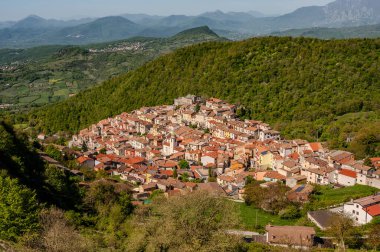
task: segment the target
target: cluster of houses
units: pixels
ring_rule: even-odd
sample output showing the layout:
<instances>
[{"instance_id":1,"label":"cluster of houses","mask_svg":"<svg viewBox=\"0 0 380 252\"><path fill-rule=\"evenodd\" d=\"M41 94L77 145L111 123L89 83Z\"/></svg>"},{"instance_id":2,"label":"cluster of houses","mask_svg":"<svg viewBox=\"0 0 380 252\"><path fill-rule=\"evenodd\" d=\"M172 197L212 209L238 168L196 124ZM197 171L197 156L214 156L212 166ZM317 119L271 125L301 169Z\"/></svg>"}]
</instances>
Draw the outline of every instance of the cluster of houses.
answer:
<instances>
[{"instance_id":1,"label":"cluster of houses","mask_svg":"<svg viewBox=\"0 0 380 252\"><path fill-rule=\"evenodd\" d=\"M380 158L372 158L373 166L364 165L362 161L357 161L352 153L339 150L330 150L318 142L311 143L301 139L291 140L282 139L279 132L275 131L267 124L260 121L239 119L236 114L238 106L215 98L206 99L191 95L174 99L174 104L154 107L144 107L129 113L124 113L101 121L73 136L69 145L87 150L77 160L78 164L98 171L103 170L124 180L136 185L134 197L140 200L147 199L152 192L159 189L169 196L182 194L192 190L203 189L241 199L244 194L244 187L248 176L255 180L262 181L264 186L281 181L292 189L288 195L289 199L297 201L307 201L308 192L312 190L308 184L351 186L358 184L380 188Z\"/></svg>"},{"instance_id":2,"label":"cluster of houses","mask_svg":"<svg viewBox=\"0 0 380 252\"><path fill-rule=\"evenodd\" d=\"M100 49L96 49L90 48L89 51L91 53L105 53L116 52L133 51L144 50L144 48L143 43L139 42L124 42L115 46L110 46L106 48Z\"/></svg>"}]
</instances>

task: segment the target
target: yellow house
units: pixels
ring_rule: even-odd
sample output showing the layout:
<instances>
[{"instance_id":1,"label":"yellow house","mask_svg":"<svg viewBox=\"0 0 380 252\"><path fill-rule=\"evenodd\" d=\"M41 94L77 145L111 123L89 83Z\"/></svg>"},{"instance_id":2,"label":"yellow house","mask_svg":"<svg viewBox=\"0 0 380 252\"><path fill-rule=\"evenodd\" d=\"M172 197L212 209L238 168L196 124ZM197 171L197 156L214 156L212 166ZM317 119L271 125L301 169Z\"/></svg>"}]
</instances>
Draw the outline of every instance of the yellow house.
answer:
<instances>
[{"instance_id":1,"label":"yellow house","mask_svg":"<svg viewBox=\"0 0 380 252\"><path fill-rule=\"evenodd\" d=\"M146 178L146 183L151 183L152 181L152 174L146 173L145 172Z\"/></svg>"},{"instance_id":2,"label":"yellow house","mask_svg":"<svg viewBox=\"0 0 380 252\"><path fill-rule=\"evenodd\" d=\"M237 170L244 169L244 165L235 160L232 160L231 162L230 169L233 170Z\"/></svg>"},{"instance_id":3,"label":"yellow house","mask_svg":"<svg viewBox=\"0 0 380 252\"><path fill-rule=\"evenodd\" d=\"M272 168L273 160L273 155L269 150L269 149L264 146L260 146L256 148L256 161L259 168L263 169Z\"/></svg>"}]
</instances>

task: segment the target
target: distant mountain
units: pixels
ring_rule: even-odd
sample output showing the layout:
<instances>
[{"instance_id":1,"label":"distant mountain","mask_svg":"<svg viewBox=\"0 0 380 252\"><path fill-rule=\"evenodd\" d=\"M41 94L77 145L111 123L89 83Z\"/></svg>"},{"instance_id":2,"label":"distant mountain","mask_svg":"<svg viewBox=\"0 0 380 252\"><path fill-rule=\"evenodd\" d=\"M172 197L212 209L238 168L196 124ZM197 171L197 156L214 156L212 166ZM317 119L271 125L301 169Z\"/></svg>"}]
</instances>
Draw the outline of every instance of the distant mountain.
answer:
<instances>
[{"instance_id":1,"label":"distant mountain","mask_svg":"<svg viewBox=\"0 0 380 252\"><path fill-rule=\"evenodd\" d=\"M220 35L235 40L256 36L261 36L293 29L301 29L318 27L336 28L380 24L380 0L337 0L324 6L312 6L300 8L291 13L275 17L269 17L253 11L245 12L227 12L217 11L204 13L197 16L173 15L165 17L142 14L126 14L116 17L106 17L95 20L91 19L82 20L62 21L52 19L48 20L35 16L30 16L15 23L0 23L0 48L7 47L11 48L28 47L40 45L63 44L84 44L130 38L136 36L159 37L170 37L183 30L203 26L207 26Z\"/></svg>"},{"instance_id":2,"label":"distant mountain","mask_svg":"<svg viewBox=\"0 0 380 252\"><path fill-rule=\"evenodd\" d=\"M356 26L380 23L380 0L337 0L324 6L314 6L301 8L291 13L274 18L270 22L272 23L271 27L279 30L299 28L322 27L333 27Z\"/></svg>"},{"instance_id":3,"label":"distant mountain","mask_svg":"<svg viewBox=\"0 0 380 252\"><path fill-rule=\"evenodd\" d=\"M265 14L258 11L248 11L247 13L254 17L259 18L269 16Z\"/></svg>"},{"instance_id":4,"label":"distant mountain","mask_svg":"<svg viewBox=\"0 0 380 252\"><path fill-rule=\"evenodd\" d=\"M48 26L49 22L46 20L38 16L33 15L26 17L26 18L19 21L12 26L13 29L30 28L39 28L43 27Z\"/></svg>"},{"instance_id":5,"label":"distant mountain","mask_svg":"<svg viewBox=\"0 0 380 252\"><path fill-rule=\"evenodd\" d=\"M219 38L219 36L207 26L201 26L203 27L199 27L186 30L179 33L172 37L174 39L194 39L211 40Z\"/></svg>"},{"instance_id":6,"label":"distant mountain","mask_svg":"<svg viewBox=\"0 0 380 252\"><path fill-rule=\"evenodd\" d=\"M201 17L205 17L214 20L224 22L228 21L239 22L250 22L254 20L256 18L252 14L244 12L229 12L225 13L221 11L216 11L214 12L207 12L200 15Z\"/></svg>"},{"instance_id":7,"label":"distant mountain","mask_svg":"<svg viewBox=\"0 0 380 252\"><path fill-rule=\"evenodd\" d=\"M41 45L45 45L60 44L65 45L69 44L78 45L123 39L135 36L142 28L133 22L125 18L116 16L100 18L90 22L82 23L79 21L67 21L46 20L35 16L31 16L16 23L13 27L0 30L0 48L9 47L9 48L20 47L29 47ZM75 22L79 22L81 24L75 24Z\"/></svg>"},{"instance_id":8,"label":"distant mountain","mask_svg":"<svg viewBox=\"0 0 380 252\"><path fill-rule=\"evenodd\" d=\"M281 32L275 32L271 35L278 36L282 36L305 37L311 37L325 39L332 39L361 38L380 38L380 24L376 25L371 25L354 27L332 28L322 28L318 27L314 28L296 29L293 29Z\"/></svg>"},{"instance_id":9,"label":"distant mountain","mask_svg":"<svg viewBox=\"0 0 380 252\"><path fill-rule=\"evenodd\" d=\"M328 26L339 26L343 25L346 26L350 25L373 24L380 23L380 0L338 0L323 7L324 12L326 16L324 23L327 24L331 24Z\"/></svg>"},{"instance_id":10,"label":"distant mountain","mask_svg":"<svg viewBox=\"0 0 380 252\"><path fill-rule=\"evenodd\" d=\"M5 22L0 22L0 29L3 29L8 28L12 26L17 22L14 21L3 21Z\"/></svg>"},{"instance_id":11,"label":"distant mountain","mask_svg":"<svg viewBox=\"0 0 380 252\"><path fill-rule=\"evenodd\" d=\"M35 15L31 15L17 22L10 26L13 29L21 29L26 28L30 29L51 28L58 28L74 26L90 22L96 20L92 18L87 18L76 20L72 20L66 21L51 19L45 19Z\"/></svg>"},{"instance_id":12,"label":"distant mountain","mask_svg":"<svg viewBox=\"0 0 380 252\"><path fill-rule=\"evenodd\" d=\"M119 15L130 20L133 22L134 22L141 25L147 24L158 21L159 20L165 17L161 16L154 15L140 14L122 14L124 15Z\"/></svg>"},{"instance_id":13,"label":"distant mountain","mask_svg":"<svg viewBox=\"0 0 380 252\"><path fill-rule=\"evenodd\" d=\"M61 43L68 44L66 43L81 44L95 42L109 41L127 38L135 35L137 31L141 30L140 26L133 22L125 18L117 16L113 16L111 17L106 17L98 19L92 22L72 27L68 27L50 35L52 40L56 39L55 42L61 44Z\"/></svg>"}]
</instances>

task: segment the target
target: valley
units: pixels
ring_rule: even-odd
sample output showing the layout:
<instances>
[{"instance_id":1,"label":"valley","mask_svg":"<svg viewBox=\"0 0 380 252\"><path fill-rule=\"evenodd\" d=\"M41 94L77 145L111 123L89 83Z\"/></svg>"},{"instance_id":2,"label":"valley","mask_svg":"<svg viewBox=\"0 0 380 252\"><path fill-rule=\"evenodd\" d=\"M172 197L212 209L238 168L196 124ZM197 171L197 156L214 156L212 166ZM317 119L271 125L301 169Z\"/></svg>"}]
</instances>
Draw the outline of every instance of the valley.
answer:
<instances>
[{"instance_id":1,"label":"valley","mask_svg":"<svg viewBox=\"0 0 380 252\"><path fill-rule=\"evenodd\" d=\"M159 56L185 46L208 41L225 41L226 39L220 37L207 27L201 27L184 31L170 38L135 38L121 41L83 46L46 46L27 49L6 49L0 50L0 104L7 104L7 107L14 110L35 107L64 100L75 95L81 91L97 85L108 79L130 71Z\"/></svg>"}]
</instances>

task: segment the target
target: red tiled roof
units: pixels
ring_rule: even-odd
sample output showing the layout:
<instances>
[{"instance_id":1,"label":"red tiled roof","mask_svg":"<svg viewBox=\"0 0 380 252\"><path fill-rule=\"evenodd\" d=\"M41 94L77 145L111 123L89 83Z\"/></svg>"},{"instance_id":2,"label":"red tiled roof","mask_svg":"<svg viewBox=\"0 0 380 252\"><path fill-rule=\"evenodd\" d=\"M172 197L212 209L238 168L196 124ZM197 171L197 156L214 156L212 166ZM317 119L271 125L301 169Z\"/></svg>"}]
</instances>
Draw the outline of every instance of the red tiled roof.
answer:
<instances>
[{"instance_id":1,"label":"red tiled roof","mask_svg":"<svg viewBox=\"0 0 380 252\"><path fill-rule=\"evenodd\" d=\"M142 163L146 160L144 158L140 157L135 157L133 158L129 158L126 163L129 164L135 164Z\"/></svg>"},{"instance_id":2,"label":"red tiled roof","mask_svg":"<svg viewBox=\"0 0 380 252\"><path fill-rule=\"evenodd\" d=\"M306 154L311 154L313 152L310 150L304 150L303 153Z\"/></svg>"},{"instance_id":3,"label":"red tiled roof","mask_svg":"<svg viewBox=\"0 0 380 252\"><path fill-rule=\"evenodd\" d=\"M166 175L169 176L173 176L173 171L171 170L160 170L160 174Z\"/></svg>"},{"instance_id":4,"label":"red tiled roof","mask_svg":"<svg viewBox=\"0 0 380 252\"><path fill-rule=\"evenodd\" d=\"M345 169L341 169L343 170L339 171L339 174L349 177L355 178L357 177L357 173L354 171Z\"/></svg>"},{"instance_id":5,"label":"red tiled roof","mask_svg":"<svg viewBox=\"0 0 380 252\"><path fill-rule=\"evenodd\" d=\"M288 157L294 160L298 160L300 156L299 155L299 154L295 152L293 153L288 155Z\"/></svg>"},{"instance_id":6,"label":"red tiled roof","mask_svg":"<svg viewBox=\"0 0 380 252\"><path fill-rule=\"evenodd\" d=\"M190 182L185 182L186 187L194 188L198 185L196 183Z\"/></svg>"},{"instance_id":7,"label":"red tiled roof","mask_svg":"<svg viewBox=\"0 0 380 252\"><path fill-rule=\"evenodd\" d=\"M218 153L216 152L209 152L203 155L204 156L209 156L207 157L217 158L218 157Z\"/></svg>"},{"instance_id":8,"label":"red tiled roof","mask_svg":"<svg viewBox=\"0 0 380 252\"><path fill-rule=\"evenodd\" d=\"M91 158L83 156L82 156L78 158L77 157L77 161L80 165L81 164L89 160L91 160Z\"/></svg>"},{"instance_id":9,"label":"red tiled roof","mask_svg":"<svg viewBox=\"0 0 380 252\"><path fill-rule=\"evenodd\" d=\"M282 180L286 179L286 177L282 175L275 171L268 171L270 172L266 172L264 176L264 177L273 179Z\"/></svg>"},{"instance_id":10,"label":"red tiled roof","mask_svg":"<svg viewBox=\"0 0 380 252\"><path fill-rule=\"evenodd\" d=\"M380 157L373 157L375 158L370 158L372 165L376 167L374 168L380 168Z\"/></svg>"},{"instance_id":11,"label":"red tiled roof","mask_svg":"<svg viewBox=\"0 0 380 252\"><path fill-rule=\"evenodd\" d=\"M204 167L200 165L193 165L189 167L191 168L190 169L193 171L196 169L199 169Z\"/></svg>"},{"instance_id":12,"label":"red tiled roof","mask_svg":"<svg viewBox=\"0 0 380 252\"><path fill-rule=\"evenodd\" d=\"M320 150L321 148L322 150L322 146L321 143L317 142L313 142L315 143L309 143L309 145L313 152L316 152Z\"/></svg>"},{"instance_id":13,"label":"red tiled roof","mask_svg":"<svg viewBox=\"0 0 380 252\"><path fill-rule=\"evenodd\" d=\"M375 216L380 216L380 204L375 204L377 205L368 206L370 207L363 208L368 214L374 217Z\"/></svg>"}]
</instances>

